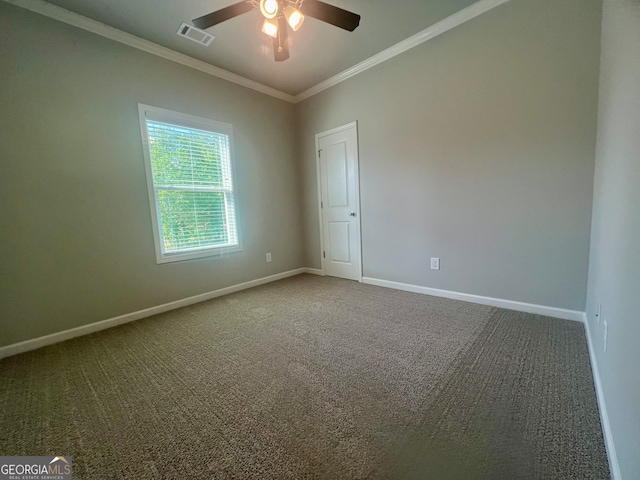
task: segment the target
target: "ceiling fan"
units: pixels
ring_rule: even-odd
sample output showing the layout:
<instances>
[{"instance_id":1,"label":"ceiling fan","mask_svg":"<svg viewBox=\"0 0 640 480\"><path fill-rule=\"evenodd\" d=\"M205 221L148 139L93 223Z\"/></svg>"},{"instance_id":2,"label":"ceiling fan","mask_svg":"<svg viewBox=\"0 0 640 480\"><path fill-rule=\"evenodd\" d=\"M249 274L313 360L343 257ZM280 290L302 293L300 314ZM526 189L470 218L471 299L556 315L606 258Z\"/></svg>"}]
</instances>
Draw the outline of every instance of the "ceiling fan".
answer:
<instances>
[{"instance_id":1,"label":"ceiling fan","mask_svg":"<svg viewBox=\"0 0 640 480\"><path fill-rule=\"evenodd\" d=\"M298 30L307 16L317 19L348 31L352 31L358 27L361 16L356 14L323 2L319 0L245 0L192 20L195 26L203 30L250 11L258 7L265 18L262 31L271 37L274 50L275 61L283 61L289 58L288 30L289 26L294 31Z\"/></svg>"}]
</instances>

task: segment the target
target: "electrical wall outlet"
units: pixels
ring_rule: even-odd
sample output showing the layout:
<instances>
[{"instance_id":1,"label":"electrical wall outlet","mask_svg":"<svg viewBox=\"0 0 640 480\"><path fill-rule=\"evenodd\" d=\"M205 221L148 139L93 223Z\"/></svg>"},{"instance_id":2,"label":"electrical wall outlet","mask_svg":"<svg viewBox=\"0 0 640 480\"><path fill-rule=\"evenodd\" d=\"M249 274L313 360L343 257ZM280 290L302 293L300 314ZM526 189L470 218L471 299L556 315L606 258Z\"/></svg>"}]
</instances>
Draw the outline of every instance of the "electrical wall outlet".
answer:
<instances>
[{"instance_id":1,"label":"electrical wall outlet","mask_svg":"<svg viewBox=\"0 0 640 480\"><path fill-rule=\"evenodd\" d=\"M440 270L440 259L435 257L432 257L431 260L431 269L434 270Z\"/></svg>"},{"instance_id":2,"label":"electrical wall outlet","mask_svg":"<svg viewBox=\"0 0 640 480\"><path fill-rule=\"evenodd\" d=\"M608 324L606 320L603 321L604 325L604 350L606 353L607 349L608 333Z\"/></svg>"},{"instance_id":3,"label":"electrical wall outlet","mask_svg":"<svg viewBox=\"0 0 640 480\"><path fill-rule=\"evenodd\" d=\"M271 262L272 260L272 256L270 252L269 252L267 253L266 254L266 262Z\"/></svg>"}]
</instances>

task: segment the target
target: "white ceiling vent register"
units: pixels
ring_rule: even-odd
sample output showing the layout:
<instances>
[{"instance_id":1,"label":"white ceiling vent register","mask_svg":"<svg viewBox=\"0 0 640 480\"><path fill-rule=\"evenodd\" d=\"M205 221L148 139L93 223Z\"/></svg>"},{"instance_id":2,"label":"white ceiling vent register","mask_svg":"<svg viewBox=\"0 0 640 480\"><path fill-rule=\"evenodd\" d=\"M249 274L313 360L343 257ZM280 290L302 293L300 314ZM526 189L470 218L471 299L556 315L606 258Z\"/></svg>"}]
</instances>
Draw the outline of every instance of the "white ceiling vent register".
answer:
<instances>
[{"instance_id":1,"label":"white ceiling vent register","mask_svg":"<svg viewBox=\"0 0 640 480\"><path fill-rule=\"evenodd\" d=\"M206 32L183 22L176 34L188 39L205 46L209 46L215 38L214 36Z\"/></svg>"}]
</instances>

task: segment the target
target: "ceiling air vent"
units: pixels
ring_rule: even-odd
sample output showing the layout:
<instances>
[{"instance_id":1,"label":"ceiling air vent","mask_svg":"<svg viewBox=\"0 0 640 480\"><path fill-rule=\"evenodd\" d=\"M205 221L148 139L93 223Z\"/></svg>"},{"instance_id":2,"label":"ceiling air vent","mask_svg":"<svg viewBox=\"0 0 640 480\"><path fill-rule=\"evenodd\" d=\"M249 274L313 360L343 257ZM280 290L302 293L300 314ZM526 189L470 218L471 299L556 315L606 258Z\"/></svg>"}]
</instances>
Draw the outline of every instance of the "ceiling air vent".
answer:
<instances>
[{"instance_id":1,"label":"ceiling air vent","mask_svg":"<svg viewBox=\"0 0 640 480\"><path fill-rule=\"evenodd\" d=\"M209 46L211 44L215 37L208 33L193 26L183 23L177 32L178 35L188 39L205 46Z\"/></svg>"}]
</instances>

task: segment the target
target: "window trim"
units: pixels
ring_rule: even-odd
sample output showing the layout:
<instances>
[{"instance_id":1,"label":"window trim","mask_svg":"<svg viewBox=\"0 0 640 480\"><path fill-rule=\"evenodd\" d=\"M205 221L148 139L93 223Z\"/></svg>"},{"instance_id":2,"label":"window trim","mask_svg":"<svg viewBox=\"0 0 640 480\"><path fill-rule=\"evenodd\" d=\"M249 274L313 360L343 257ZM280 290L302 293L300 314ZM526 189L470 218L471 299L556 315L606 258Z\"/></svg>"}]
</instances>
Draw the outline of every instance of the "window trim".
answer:
<instances>
[{"instance_id":1,"label":"window trim","mask_svg":"<svg viewBox=\"0 0 640 480\"><path fill-rule=\"evenodd\" d=\"M235 157L232 125L211 119L186 114L143 104L138 104L139 119L140 123L146 179L156 258L158 264L198 259L242 251L241 231L239 217L239 203L236 179ZM161 217L158 208L157 194L158 186L154 183L148 135L147 119L188 128L203 130L226 135L229 137L229 157L234 208L237 245L200 247L195 247L177 252L164 252L163 243L161 235ZM210 192L212 189L203 189Z\"/></svg>"}]
</instances>

